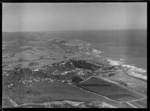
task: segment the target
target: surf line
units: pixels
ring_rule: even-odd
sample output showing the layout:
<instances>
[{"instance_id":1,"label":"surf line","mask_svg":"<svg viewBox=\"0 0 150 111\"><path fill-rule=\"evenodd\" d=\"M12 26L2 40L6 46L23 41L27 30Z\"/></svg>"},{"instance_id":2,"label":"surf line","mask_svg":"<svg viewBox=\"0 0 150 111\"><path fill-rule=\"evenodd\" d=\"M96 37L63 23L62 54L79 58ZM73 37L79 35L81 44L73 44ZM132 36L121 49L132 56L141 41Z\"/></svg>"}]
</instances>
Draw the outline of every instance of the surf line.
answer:
<instances>
[{"instance_id":1,"label":"surf line","mask_svg":"<svg viewBox=\"0 0 150 111\"><path fill-rule=\"evenodd\" d=\"M134 78L142 81L147 82L147 80L136 76L132 75L127 72L128 70L128 69L125 71L123 71L124 73ZM129 69L130 69L130 68L129 67Z\"/></svg>"}]
</instances>

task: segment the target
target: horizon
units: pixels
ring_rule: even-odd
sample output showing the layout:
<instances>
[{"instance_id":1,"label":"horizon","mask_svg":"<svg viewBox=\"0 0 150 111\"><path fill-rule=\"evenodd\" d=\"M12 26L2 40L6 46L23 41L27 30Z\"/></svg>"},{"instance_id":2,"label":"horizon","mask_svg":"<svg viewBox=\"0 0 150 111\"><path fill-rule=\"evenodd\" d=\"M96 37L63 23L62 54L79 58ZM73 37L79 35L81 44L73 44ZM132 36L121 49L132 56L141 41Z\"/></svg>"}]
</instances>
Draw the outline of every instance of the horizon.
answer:
<instances>
[{"instance_id":1,"label":"horizon","mask_svg":"<svg viewBox=\"0 0 150 111\"><path fill-rule=\"evenodd\" d=\"M139 31L139 30L143 31L147 31L147 29L113 29L101 30L95 29L97 30L57 30L43 31L14 31L16 32L12 31L2 31L2 33L8 32L9 33L14 33L12 32L17 33L29 33L27 32L32 33L38 32L36 33L40 32L38 33L42 33L46 32L44 33L49 32L60 32L69 31L67 32L71 31L69 32L74 31Z\"/></svg>"}]
</instances>

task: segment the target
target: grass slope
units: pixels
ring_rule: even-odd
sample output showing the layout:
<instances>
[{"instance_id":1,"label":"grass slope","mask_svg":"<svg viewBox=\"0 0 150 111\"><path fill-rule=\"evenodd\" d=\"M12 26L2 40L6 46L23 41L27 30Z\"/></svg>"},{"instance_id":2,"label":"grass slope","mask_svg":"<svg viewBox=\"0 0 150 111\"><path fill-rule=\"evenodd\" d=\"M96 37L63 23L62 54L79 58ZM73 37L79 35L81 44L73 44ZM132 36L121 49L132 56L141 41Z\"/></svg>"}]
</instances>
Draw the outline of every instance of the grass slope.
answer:
<instances>
[{"instance_id":1,"label":"grass slope","mask_svg":"<svg viewBox=\"0 0 150 111\"><path fill-rule=\"evenodd\" d=\"M122 101L126 101L127 100L129 101L135 99L141 98L140 96L131 92L125 88L119 86L115 84L111 83L99 78L93 77L88 80L77 85L77 86L82 88L86 90L88 90L94 92L98 94L100 94L107 97L111 99Z\"/></svg>"}]
</instances>

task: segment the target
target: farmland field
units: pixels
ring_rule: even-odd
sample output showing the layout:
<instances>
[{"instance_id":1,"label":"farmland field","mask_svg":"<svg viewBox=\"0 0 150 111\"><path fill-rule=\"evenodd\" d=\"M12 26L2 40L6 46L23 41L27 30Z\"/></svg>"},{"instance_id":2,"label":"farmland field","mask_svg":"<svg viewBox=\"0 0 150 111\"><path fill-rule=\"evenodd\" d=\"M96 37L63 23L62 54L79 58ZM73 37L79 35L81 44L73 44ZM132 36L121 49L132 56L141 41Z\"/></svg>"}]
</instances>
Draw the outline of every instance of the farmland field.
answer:
<instances>
[{"instance_id":1,"label":"farmland field","mask_svg":"<svg viewBox=\"0 0 150 111\"><path fill-rule=\"evenodd\" d=\"M101 101L105 101L112 104L117 105L118 103L110 101L104 98L99 96L85 91L71 85L67 84L48 82L49 83L43 82L39 82L41 83L35 83L35 84L33 83L31 88L34 90L34 89L39 91L39 93L40 91L42 95L40 96L45 96L50 97L54 100L71 100L82 101L86 101L88 102L97 100Z\"/></svg>"},{"instance_id":2,"label":"farmland field","mask_svg":"<svg viewBox=\"0 0 150 111\"><path fill-rule=\"evenodd\" d=\"M127 89L124 88L112 83L110 83L102 79L93 77L88 80L79 84L77 84L77 86L89 91L96 92L94 93L100 94L104 96L106 96L111 99L122 101L130 100L135 99L141 98L140 96L131 92Z\"/></svg>"}]
</instances>

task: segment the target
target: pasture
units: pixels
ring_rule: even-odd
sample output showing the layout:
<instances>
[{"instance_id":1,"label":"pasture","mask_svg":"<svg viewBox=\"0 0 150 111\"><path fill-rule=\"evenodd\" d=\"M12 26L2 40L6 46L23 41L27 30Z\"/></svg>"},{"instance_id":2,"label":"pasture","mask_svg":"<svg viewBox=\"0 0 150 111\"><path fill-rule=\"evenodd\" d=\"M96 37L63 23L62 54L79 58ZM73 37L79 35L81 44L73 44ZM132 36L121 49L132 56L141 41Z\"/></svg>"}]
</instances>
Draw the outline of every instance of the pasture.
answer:
<instances>
[{"instance_id":1,"label":"pasture","mask_svg":"<svg viewBox=\"0 0 150 111\"><path fill-rule=\"evenodd\" d=\"M49 97L56 101L59 100L71 100L85 102L89 102L98 100L99 101L103 101L109 104L113 105L117 107L122 107L122 105L116 102L112 101L109 100L104 98L104 97L96 95L86 91L82 90L81 89L68 84L64 84L57 82L59 83L55 82L39 82L37 83L33 83L31 87L31 89L39 91L41 93L40 97Z\"/></svg>"},{"instance_id":2,"label":"pasture","mask_svg":"<svg viewBox=\"0 0 150 111\"><path fill-rule=\"evenodd\" d=\"M98 94L102 95L114 100L121 101L128 101L141 98L142 97L132 92L125 88L120 86L113 83L111 83L102 79L94 77L93 77L91 78L86 81L79 84L77 84L77 86L89 91L94 92Z\"/></svg>"}]
</instances>

